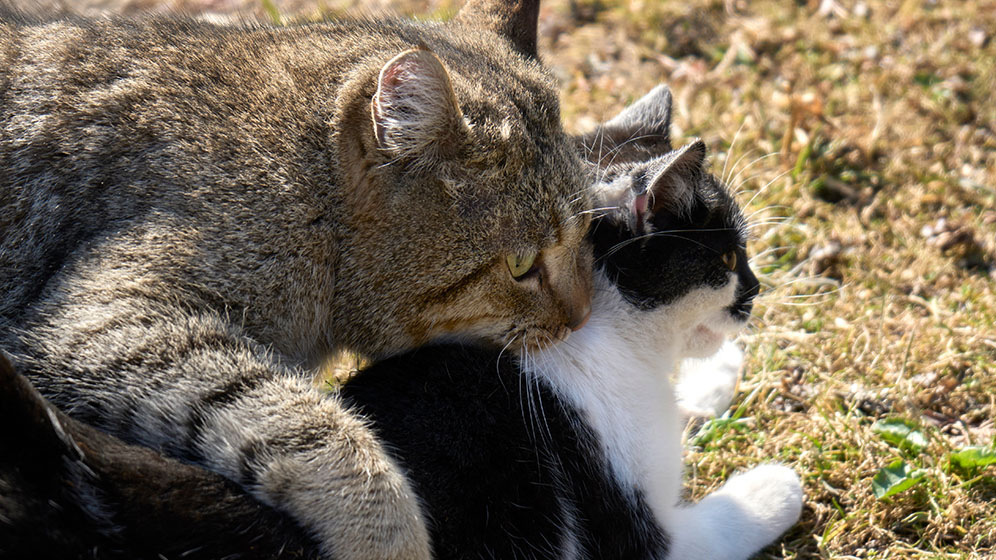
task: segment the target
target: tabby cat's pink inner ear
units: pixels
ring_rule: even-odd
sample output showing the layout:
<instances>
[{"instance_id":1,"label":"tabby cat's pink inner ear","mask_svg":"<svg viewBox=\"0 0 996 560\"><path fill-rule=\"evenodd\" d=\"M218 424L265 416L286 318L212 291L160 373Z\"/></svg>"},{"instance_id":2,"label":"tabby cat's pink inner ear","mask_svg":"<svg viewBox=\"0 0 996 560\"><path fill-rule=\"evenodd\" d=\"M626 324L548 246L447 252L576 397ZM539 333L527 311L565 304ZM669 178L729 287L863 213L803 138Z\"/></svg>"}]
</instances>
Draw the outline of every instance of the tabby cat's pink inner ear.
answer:
<instances>
[{"instance_id":1,"label":"tabby cat's pink inner ear","mask_svg":"<svg viewBox=\"0 0 996 560\"><path fill-rule=\"evenodd\" d=\"M403 52L386 63L380 72L376 91L371 102L371 113L378 146L392 152L397 156L415 155L431 145L444 146L463 125L462 115L450 82L449 76L439 59L427 49L418 48Z\"/></svg>"}]
</instances>

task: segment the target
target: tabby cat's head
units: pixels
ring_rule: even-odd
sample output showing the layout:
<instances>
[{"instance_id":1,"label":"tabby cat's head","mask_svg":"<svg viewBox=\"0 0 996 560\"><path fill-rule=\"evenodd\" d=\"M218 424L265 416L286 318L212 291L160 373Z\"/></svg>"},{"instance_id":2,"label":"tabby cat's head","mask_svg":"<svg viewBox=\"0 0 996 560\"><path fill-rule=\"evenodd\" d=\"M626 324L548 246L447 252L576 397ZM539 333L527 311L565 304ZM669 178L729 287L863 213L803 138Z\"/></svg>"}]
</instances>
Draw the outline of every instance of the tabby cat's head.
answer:
<instances>
[{"instance_id":1,"label":"tabby cat's head","mask_svg":"<svg viewBox=\"0 0 996 560\"><path fill-rule=\"evenodd\" d=\"M386 317L369 315L346 335L360 348L382 354L440 339L472 339L509 347L540 346L562 338L585 323L591 306L591 247L585 236L589 225L588 177L572 141L562 130L554 81L537 62L527 37L503 37L487 27L475 27L472 17L445 28L420 30L423 44L376 62L377 73L357 78L343 93L347 99L339 148L347 163L347 220L358 242L345 257L343 282L366 278L367 286L338 286L339 291L364 300L368 309L390 307L393 324L364 330L371 323ZM383 333L398 332L398 323L407 336L383 341Z\"/></svg>"},{"instance_id":2,"label":"tabby cat's head","mask_svg":"<svg viewBox=\"0 0 996 560\"><path fill-rule=\"evenodd\" d=\"M745 221L740 209L725 186L704 168L706 149L700 139L673 151L668 135L670 119L671 94L661 86L585 139L593 161L601 162L601 176L594 189L596 202L606 212L593 223L592 235L597 265L637 313L653 312L669 323L669 337L681 332L681 354L686 357L704 357L716 351L724 338L743 327L750 316L753 298L759 293L759 283L749 266L745 248L746 234ZM597 150L609 146L612 153Z\"/></svg>"}]
</instances>

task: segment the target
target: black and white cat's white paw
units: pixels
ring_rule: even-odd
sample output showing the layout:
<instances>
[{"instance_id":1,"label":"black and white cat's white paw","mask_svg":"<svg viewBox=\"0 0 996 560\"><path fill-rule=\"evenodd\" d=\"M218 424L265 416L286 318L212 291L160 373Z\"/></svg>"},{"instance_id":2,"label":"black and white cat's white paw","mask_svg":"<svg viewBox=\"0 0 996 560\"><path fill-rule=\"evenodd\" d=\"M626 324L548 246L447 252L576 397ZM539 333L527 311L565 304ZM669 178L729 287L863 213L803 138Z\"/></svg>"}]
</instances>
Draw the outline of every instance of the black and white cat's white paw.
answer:
<instances>
[{"instance_id":1,"label":"black and white cat's white paw","mask_svg":"<svg viewBox=\"0 0 996 560\"><path fill-rule=\"evenodd\" d=\"M717 491L711 496L728 497L732 499L743 516L747 518L749 523L755 526L758 544L762 547L775 539L798 521L801 513L803 494L800 479L794 470L783 465L775 464L763 464L747 471L734 475Z\"/></svg>"},{"instance_id":2,"label":"black and white cat's white paw","mask_svg":"<svg viewBox=\"0 0 996 560\"><path fill-rule=\"evenodd\" d=\"M791 468L776 464L765 464L733 476L719 489L695 504L678 509L673 523L669 524L672 540L668 556L668 560L747 560L755 553L775 541L800 518L803 501L803 492L799 477Z\"/></svg>"},{"instance_id":3,"label":"black and white cat's white paw","mask_svg":"<svg viewBox=\"0 0 996 560\"><path fill-rule=\"evenodd\" d=\"M737 384L742 371L744 355L737 343L728 339L714 355L704 358L688 358L680 362L676 380L675 391L679 410L685 418L721 416L729 407L736 394Z\"/></svg>"}]
</instances>

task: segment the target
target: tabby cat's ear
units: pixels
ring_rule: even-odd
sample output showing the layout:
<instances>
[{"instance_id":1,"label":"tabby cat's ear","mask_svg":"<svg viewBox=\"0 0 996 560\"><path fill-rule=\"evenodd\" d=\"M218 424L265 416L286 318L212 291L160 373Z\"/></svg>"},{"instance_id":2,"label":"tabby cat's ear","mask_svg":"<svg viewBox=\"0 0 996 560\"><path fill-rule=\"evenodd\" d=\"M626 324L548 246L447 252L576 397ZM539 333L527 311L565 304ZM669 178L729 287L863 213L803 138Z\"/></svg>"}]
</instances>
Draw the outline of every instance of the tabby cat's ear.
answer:
<instances>
[{"instance_id":1,"label":"tabby cat's ear","mask_svg":"<svg viewBox=\"0 0 996 560\"><path fill-rule=\"evenodd\" d=\"M662 210L677 213L685 212L693 202L695 183L702 176L707 146L698 138L691 143L671 153L661 157L657 165L652 169L655 173L647 190L635 198L634 207L637 223L647 223L653 215Z\"/></svg>"},{"instance_id":2,"label":"tabby cat's ear","mask_svg":"<svg viewBox=\"0 0 996 560\"><path fill-rule=\"evenodd\" d=\"M423 48L416 48L401 53L385 64L379 73L377 90L371 102L373 126L378 147L387 152L390 157L398 159L415 158L423 160L430 160L450 155L457 149L467 128L447 72L438 58L430 51Z\"/></svg>"},{"instance_id":3,"label":"tabby cat's ear","mask_svg":"<svg viewBox=\"0 0 996 560\"><path fill-rule=\"evenodd\" d=\"M671 121L672 103L672 96L670 91L665 85L659 85L636 102L626 108L619 114L604 124L604 128L621 132L626 131L632 140L638 142L643 138L655 142L665 141L669 150L670 144L669 130Z\"/></svg>"},{"instance_id":4,"label":"tabby cat's ear","mask_svg":"<svg viewBox=\"0 0 996 560\"><path fill-rule=\"evenodd\" d=\"M539 7L539 0L468 0L453 20L459 23L490 30L508 39L516 50L528 58L537 59L537 34Z\"/></svg>"}]
</instances>

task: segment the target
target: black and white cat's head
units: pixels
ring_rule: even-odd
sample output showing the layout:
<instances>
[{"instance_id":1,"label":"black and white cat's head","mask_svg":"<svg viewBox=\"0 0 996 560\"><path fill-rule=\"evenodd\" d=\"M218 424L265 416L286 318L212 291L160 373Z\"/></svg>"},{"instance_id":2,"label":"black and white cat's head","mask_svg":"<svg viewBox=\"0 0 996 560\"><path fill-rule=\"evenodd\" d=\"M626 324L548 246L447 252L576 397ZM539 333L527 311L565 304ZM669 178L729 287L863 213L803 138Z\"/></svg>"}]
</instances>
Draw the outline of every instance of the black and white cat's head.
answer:
<instances>
[{"instance_id":1,"label":"black and white cat's head","mask_svg":"<svg viewBox=\"0 0 996 560\"><path fill-rule=\"evenodd\" d=\"M705 169L706 147L699 139L673 150L668 135L671 95L665 88L658 88L588 137L586 146L607 145L598 138L628 139L615 157L589 157L599 164L599 179L594 186L594 197L603 214L594 221L591 233L598 270L636 315L653 314L670 327L659 331L684 338L677 342L679 357L704 357L717 351L725 337L743 328L750 316L753 298L759 293L759 283L749 266L746 251L746 223L741 211L726 187Z\"/></svg>"}]
</instances>

